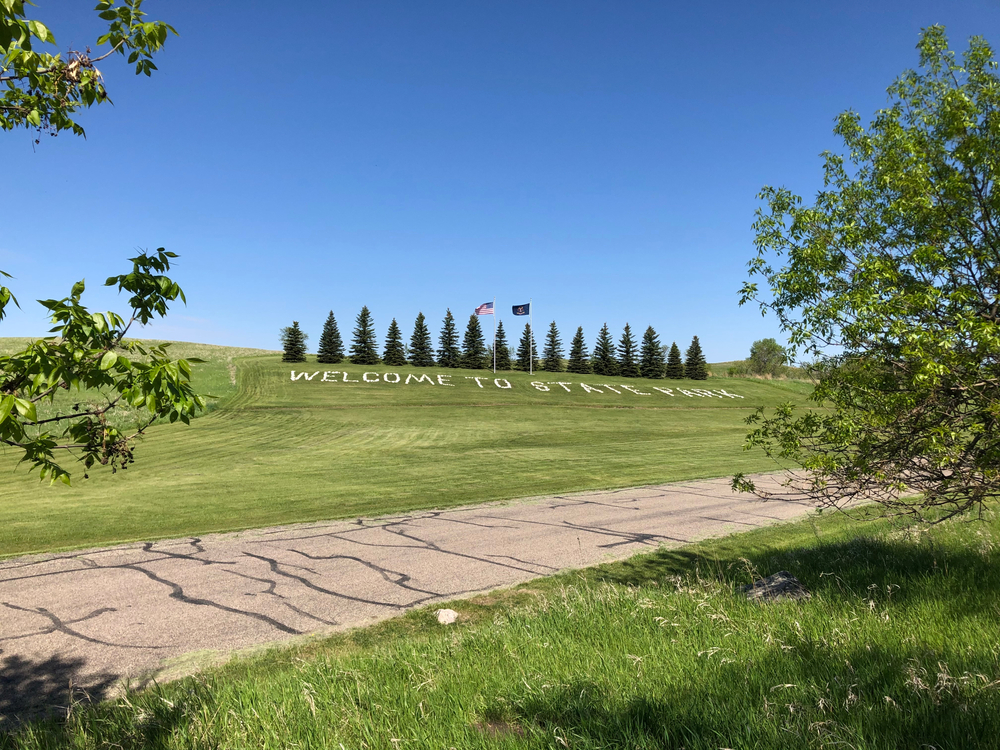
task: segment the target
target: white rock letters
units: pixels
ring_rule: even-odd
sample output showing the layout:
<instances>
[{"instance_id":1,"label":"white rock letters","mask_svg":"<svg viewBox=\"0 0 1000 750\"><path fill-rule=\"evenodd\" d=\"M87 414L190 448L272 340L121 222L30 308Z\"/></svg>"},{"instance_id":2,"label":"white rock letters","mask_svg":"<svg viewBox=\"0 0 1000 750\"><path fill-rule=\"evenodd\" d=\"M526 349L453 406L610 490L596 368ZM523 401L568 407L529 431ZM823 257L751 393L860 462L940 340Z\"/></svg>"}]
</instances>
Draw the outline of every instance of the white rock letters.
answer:
<instances>
[{"instance_id":1,"label":"white rock letters","mask_svg":"<svg viewBox=\"0 0 1000 750\"><path fill-rule=\"evenodd\" d=\"M424 373L409 372L404 379L399 373L389 372L383 373L363 372L360 379L350 377L347 371L330 371L298 372L291 370L290 382L347 383L372 384L381 383L392 385L419 385L455 387L459 384L449 382L458 375L440 374L433 376ZM637 386L622 383L612 384L602 383L598 384L578 383L567 381L532 381L528 384L537 391L549 393L553 392L612 393L622 396L624 392L641 397L649 397L657 394L642 390ZM667 397L742 399L745 397L718 387L714 389L645 386ZM465 385L474 385L481 389L496 388L502 390L513 390L513 383L505 378L492 378L488 376L464 376Z\"/></svg>"}]
</instances>

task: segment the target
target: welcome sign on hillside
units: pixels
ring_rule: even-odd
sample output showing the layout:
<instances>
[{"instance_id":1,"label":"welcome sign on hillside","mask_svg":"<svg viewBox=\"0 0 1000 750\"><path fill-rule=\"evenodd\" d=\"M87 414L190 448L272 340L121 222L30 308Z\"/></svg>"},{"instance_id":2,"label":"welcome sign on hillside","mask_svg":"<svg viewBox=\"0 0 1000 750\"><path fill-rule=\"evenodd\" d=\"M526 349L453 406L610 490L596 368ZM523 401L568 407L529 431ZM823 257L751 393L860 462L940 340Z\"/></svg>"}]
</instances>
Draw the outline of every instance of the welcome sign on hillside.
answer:
<instances>
[{"instance_id":1,"label":"welcome sign on hillside","mask_svg":"<svg viewBox=\"0 0 1000 750\"><path fill-rule=\"evenodd\" d=\"M479 388L495 387L504 390L513 389L513 385L508 379L479 376L464 376L455 383L449 381L461 376L448 374L438 374L434 377L427 374L408 373L404 380L401 374L392 372L381 373L373 372L362 372L360 379L352 378L348 371L331 371L299 372L292 370L290 376L292 382L346 383L384 383L392 385L407 385L453 387L459 384L472 386L464 381L474 381ZM569 393L581 388L584 393L613 393L621 395L623 391L639 396L653 396L654 394L626 384L588 383L565 381L532 381L528 384L537 391L548 392L560 388ZM664 388L648 385L651 390L670 397L682 396L690 398L719 398L742 399L743 396L722 389L682 388Z\"/></svg>"}]
</instances>

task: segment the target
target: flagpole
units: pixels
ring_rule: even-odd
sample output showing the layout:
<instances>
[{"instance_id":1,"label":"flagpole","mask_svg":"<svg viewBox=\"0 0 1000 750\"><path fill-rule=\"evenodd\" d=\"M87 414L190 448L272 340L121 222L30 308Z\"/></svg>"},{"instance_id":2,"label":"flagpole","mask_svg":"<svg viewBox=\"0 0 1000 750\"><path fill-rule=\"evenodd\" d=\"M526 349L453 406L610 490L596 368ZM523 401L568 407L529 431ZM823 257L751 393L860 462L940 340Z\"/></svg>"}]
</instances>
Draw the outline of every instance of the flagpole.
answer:
<instances>
[{"instance_id":1,"label":"flagpole","mask_svg":"<svg viewBox=\"0 0 1000 750\"><path fill-rule=\"evenodd\" d=\"M532 317L533 313L532 300L530 297L529 300L529 375L533 375L533 350L534 350Z\"/></svg>"},{"instance_id":2,"label":"flagpole","mask_svg":"<svg viewBox=\"0 0 1000 750\"><path fill-rule=\"evenodd\" d=\"M496 375L496 332L497 328L496 315L496 307L495 305L496 297L494 297L493 313L494 321L494 335L493 358L493 371Z\"/></svg>"}]
</instances>

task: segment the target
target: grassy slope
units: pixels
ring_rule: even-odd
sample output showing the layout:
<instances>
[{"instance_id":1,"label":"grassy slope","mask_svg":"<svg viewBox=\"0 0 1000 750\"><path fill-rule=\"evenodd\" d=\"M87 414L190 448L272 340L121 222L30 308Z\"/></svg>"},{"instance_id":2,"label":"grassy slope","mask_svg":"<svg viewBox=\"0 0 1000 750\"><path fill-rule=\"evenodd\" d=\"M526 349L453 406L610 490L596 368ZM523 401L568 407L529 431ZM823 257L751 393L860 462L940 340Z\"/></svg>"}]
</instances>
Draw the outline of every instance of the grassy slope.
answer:
<instances>
[{"instance_id":1,"label":"grassy slope","mask_svg":"<svg viewBox=\"0 0 1000 750\"><path fill-rule=\"evenodd\" d=\"M43 486L7 461L0 507L0 555L330 518L386 513L425 507L441 507L529 495L688 479L773 468L757 454L742 452L743 419L751 407L801 397L803 384L753 381L649 381L536 373L537 380L629 384L654 395L587 393L575 384L569 394L557 385L545 393L530 387L527 373L507 373L512 389L500 390L489 380L482 389L465 376L490 374L428 368L429 376L450 375L455 386L351 383L290 382L290 368L271 356L240 360L240 391L211 413L190 425L156 425L136 451L137 464L115 476L96 470L86 482L79 473L72 488ZM216 396L228 381L224 353L188 352L178 345L177 354L196 354L212 361L198 378ZM672 397L653 391L650 387L725 387L745 399ZM364 368L336 364L354 380L359 380ZM372 367L371 372L386 373L392 368ZM414 368L397 368L404 377Z\"/></svg>"},{"instance_id":2,"label":"grassy slope","mask_svg":"<svg viewBox=\"0 0 1000 750\"><path fill-rule=\"evenodd\" d=\"M1000 743L1000 524L994 516L985 523L951 522L931 530L895 528L883 522L856 524L837 515L755 531L535 581L514 589L452 604L461 620L447 629L437 625L431 608L374 627L239 660L225 667L92 708L78 707L68 722L34 726L0 741L0 748L190 748L215 747L402 748L684 748L688 750L727 748L995 748ZM813 592L812 600L760 606L746 602L734 591L754 570L764 574L789 569Z\"/></svg>"},{"instance_id":3,"label":"grassy slope","mask_svg":"<svg viewBox=\"0 0 1000 750\"><path fill-rule=\"evenodd\" d=\"M146 344L168 344L168 353L173 358L199 358L205 362L193 367L193 381L199 393L210 395L209 411L214 410L219 404L237 392L235 359L243 357L274 355L273 351L249 348L209 345L186 342L174 342L158 340L142 340ZM44 416L75 402L86 402L86 396L73 392L60 392L53 407L49 407L44 403L40 405L40 415ZM6 337L0 339L0 355L8 355L21 350L33 339L25 338ZM135 409L116 409L111 418L115 424L126 426L146 416Z\"/></svg>"}]
</instances>

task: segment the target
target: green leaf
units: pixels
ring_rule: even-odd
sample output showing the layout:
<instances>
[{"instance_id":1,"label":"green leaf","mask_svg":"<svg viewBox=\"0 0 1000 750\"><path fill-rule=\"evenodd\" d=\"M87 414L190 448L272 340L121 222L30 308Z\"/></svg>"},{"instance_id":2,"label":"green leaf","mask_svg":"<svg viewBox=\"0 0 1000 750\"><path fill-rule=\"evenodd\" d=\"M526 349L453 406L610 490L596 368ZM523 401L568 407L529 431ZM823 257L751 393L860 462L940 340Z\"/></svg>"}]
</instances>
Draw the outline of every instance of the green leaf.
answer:
<instances>
[{"instance_id":1,"label":"green leaf","mask_svg":"<svg viewBox=\"0 0 1000 750\"><path fill-rule=\"evenodd\" d=\"M9 395L0 400L0 424L2 424L9 416L14 406L15 397Z\"/></svg>"},{"instance_id":2,"label":"green leaf","mask_svg":"<svg viewBox=\"0 0 1000 750\"><path fill-rule=\"evenodd\" d=\"M51 31L41 22L34 20L29 20L28 23L29 30L39 39L44 42L55 43L55 38Z\"/></svg>"},{"instance_id":3,"label":"green leaf","mask_svg":"<svg viewBox=\"0 0 1000 750\"><path fill-rule=\"evenodd\" d=\"M105 353L100 362L100 370L105 371L114 366L118 359L118 356L112 351L110 351Z\"/></svg>"},{"instance_id":4,"label":"green leaf","mask_svg":"<svg viewBox=\"0 0 1000 750\"><path fill-rule=\"evenodd\" d=\"M37 414L35 405L33 402L23 399L14 397L14 404L19 415L26 420L32 422L37 421Z\"/></svg>"}]
</instances>

